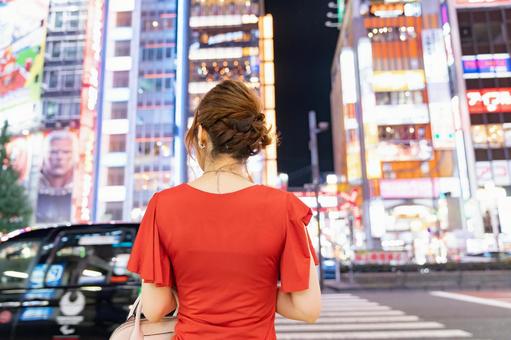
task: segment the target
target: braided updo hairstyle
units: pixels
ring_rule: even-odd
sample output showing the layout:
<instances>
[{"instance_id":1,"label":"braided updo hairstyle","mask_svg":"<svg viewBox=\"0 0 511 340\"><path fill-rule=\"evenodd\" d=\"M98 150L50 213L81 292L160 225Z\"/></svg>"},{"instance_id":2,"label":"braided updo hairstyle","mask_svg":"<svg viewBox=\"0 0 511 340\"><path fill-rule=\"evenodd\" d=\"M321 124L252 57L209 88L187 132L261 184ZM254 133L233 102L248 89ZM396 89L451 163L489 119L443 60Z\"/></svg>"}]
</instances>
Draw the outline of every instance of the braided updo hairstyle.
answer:
<instances>
[{"instance_id":1,"label":"braided updo hairstyle","mask_svg":"<svg viewBox=\"0 0 511 340\"><path fill-rule=\"evenodd\" d=\"M270 128L266 126L265 116L261 111L261 103L255 92L239 81L225 80L218 84L203 97L195 112L192 124L186 135L186 148L190 155L192 148L197 149L198 145L197 135L199 124L207 131L213 146L211 157L215 158L219 154L227 154L238 160L245 160L249 157L255 155L272 142L270 134Z\"/></svg>"}]
</instances>

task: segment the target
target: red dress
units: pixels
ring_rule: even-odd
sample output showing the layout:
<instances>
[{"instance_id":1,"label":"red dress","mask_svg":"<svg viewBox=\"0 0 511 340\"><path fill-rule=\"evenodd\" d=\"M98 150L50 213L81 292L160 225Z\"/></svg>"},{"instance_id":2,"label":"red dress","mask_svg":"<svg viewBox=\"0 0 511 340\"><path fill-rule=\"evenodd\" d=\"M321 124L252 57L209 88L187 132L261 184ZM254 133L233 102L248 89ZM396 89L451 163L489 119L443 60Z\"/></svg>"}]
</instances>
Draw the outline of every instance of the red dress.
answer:
<instances>
[{"instance_id":1,"label":"red dress","mask_svg":"<svg viewBox=\"0 0 511 340\"><path fill-rule=\"evenodd\" d=\"M262 185L255 185L234 192L219 194L205 192L184 183L154 194L149 203L138 232L128 265L129 270L139 274L145 281L161 286L173 286L177 288L180 305L174 339L179 340L276 340L274 324L277 284L280 277L282 291L289 292L305 290L309 285L310 248L316 265L318 261L309 237L304 231L303 224L307 225L312 215L311 209L298 199L294 194Z\"/></svg>"}]
</instances>

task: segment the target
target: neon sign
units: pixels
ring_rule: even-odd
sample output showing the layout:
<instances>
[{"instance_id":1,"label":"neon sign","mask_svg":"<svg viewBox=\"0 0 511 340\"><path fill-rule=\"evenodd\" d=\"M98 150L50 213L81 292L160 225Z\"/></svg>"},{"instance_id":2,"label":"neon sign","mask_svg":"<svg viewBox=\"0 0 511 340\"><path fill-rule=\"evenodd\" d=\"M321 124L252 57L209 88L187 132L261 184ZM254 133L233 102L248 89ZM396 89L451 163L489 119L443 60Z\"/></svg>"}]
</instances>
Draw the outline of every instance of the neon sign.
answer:
<instances>
[{"instance_id":1,"label":"neon sign","mask_svg":"<svg viewBox=\"0 0 511 340\"><path fill-rule=\"evenodd\" d=\"M99 85L103 19L103 0L90 0L88 7L88 18L87 22L82 82L79 142L80 147L79 164L76 187L73 193L74 211L74 220L78 222L89 222L91 219L91 211L93 182L95 135L95 130L97 110Z\"/></svg>"},{"instance_id":2,"label":"neon sign","mask_svg":"<svg viewBox=\"0 0 511 340\"><path fill-rule=\"evenodd\" d=\"M463 70L465 78L484 78L507 77L511 76L511 60L510 55L506 53L500 54L485 54L466 56L462 57Z\"/></svg>"},{"instance_id":3,"label":"neon sign","mask_svg":"<svg viewBox=\"0 0 511 340\"><path fill-rule=\"evenodd\" d=\"M492 88L494 89L471 90L467 91L466 95L470 113L475 114L483 113L502 112L511 112L511 88Z\"/></svg>"}]
</instances>

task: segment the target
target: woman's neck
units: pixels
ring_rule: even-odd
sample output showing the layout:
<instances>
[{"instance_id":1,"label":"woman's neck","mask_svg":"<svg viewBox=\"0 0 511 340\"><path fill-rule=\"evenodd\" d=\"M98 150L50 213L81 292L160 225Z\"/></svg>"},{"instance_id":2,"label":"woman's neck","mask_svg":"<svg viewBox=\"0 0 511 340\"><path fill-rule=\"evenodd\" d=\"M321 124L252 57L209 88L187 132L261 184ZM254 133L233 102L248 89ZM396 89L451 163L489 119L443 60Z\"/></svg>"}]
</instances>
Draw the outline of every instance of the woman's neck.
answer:
<instances>
[{"instance_id":1,"label":"woman's neck","mask_svg":"<svg viewBox=\"0 0 511 340\"><path fill-rule=\"evenodd\" d=\"M226 158L217 159L213 161L209 162L205 164L204 171L212 171L220 169L225 170L233 171L234 172L243 173L245 169L245 165L243 161L232 159L234 158L228 157L229 158L225 157Z\"/></svg>"}]
</instances>

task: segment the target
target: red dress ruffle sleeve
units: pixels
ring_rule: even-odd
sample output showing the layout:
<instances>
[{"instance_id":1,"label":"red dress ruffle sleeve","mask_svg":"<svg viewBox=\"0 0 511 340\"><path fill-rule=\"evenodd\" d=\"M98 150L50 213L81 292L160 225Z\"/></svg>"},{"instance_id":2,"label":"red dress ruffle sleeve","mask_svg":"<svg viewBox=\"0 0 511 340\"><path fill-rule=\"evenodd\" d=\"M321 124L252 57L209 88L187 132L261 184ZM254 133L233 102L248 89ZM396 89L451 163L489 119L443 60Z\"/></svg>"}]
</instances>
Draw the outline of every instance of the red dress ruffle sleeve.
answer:
<instances>
[{"instance_id":1,"label":"red dress ruffle sleeve","mask_svg":"<svg viewBox=\"0 0 511 340\"><path fill-rule=\"evenodd\" d=\"M307 226L312 216L312 210L304 203L292 193L288 193L287 200L287 214L285 240L280 262L280 271L281 289L285 292L291 292L305 290L309 288L309 275L311 254L314 261L315 265L319 264L317 256L307 231L304 225Z\"/></svg>"},{"instance_id":2,"label":"red dress ruffle sleeve","mask_svg":"<svg viewBox=\"0 0 511 340\"><path fill-rule=\"evenodd\" d=\"M165 286L172 287L174 283L170 258L161 242L159 229L156 216L158 197L158 193L155 193L150 200L144 215L141 221L128 263L127 268L131 272L136 273L143 279L145 283L153 283L158 286Z\"/></svg>"}]
</instances>

